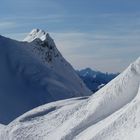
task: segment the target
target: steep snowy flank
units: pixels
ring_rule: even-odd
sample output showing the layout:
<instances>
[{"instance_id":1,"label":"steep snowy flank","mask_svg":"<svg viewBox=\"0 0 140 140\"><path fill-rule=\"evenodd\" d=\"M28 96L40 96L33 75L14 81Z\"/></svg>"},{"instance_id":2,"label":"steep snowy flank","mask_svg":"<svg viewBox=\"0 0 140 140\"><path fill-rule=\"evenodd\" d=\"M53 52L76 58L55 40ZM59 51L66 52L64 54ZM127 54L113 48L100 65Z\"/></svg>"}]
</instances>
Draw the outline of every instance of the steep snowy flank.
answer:
<instances>
[{"instance_id":1,"label":"steep snowy flank","mask_svg":"<svg viewBox=\"0 0 140 140\"><path fill-rule=\"evenodd\" d=\"M69 81L69 85L71 90L74 91L76 92L72 92L77 94L74 96L89 95L93 94L89 91L81 79L77 75L75 71L72 67L63 57L56 47L56 46L53 39L51 38L49 34L42 30L38 29L33 29L29 34L24 40L24 41L31 42L30 48L33 54L37 56L40 60L52 70L59 74L60 75L68 81Z\"/></svg>"},{"instance_id":2,"label":"steep snowy flank","mask_svg":"<svg viewBox=\"0 0 140 140\"><path fill-rule=\"evenodd\" d=\"M139 140L140 136L138 132L140 129L140 57L135 62L130 65L126 70L104 87L95 94L88 98L85 97L81 98L77 98L51 103L37 108L26 113L8 125L5 129L2 134L1 139L6 140L10 138L13 140L21 139L20 140L34 139L37 140L43 139L42 140L50 139L48 140L74 140L72 139L79 140ZM136 134L137 138L133 136Z\"/></svg>"},{"instance_id":3,"label":"steep snowy flank","mask_svg":"<svg viewBox=\"0 0 140 140\"><path fill-rule=\"evenodd\" d=\"M86 95L90 95L91 93L86 87L81 80L77 75L71 65L65 60L57 49L53 40L48 36L44 37L44 42L39 38L43 38L43 36L39 36L33 32L33 35L39 37L31 42L20 42L7 38L0 36L0 65L1 63L0 75L0 123L7 124L12 120L29 110L40 105L57 100Z\"/></svg>"}]
</instances>

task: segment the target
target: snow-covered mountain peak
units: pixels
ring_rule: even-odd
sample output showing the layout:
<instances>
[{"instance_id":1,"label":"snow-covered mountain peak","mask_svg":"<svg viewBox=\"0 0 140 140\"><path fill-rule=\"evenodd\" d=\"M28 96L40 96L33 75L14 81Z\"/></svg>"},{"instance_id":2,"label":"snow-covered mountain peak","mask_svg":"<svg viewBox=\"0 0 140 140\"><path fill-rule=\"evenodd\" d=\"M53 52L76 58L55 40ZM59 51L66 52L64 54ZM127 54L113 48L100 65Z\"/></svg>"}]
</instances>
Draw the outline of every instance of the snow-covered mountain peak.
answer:
<instances>
[{"instance_id":1,"label":"snow-covered mountain peak","mask_svg":"<svg viewBox=\"0 0 140 140\"><path fill-rule=\"evenodd\" d=\"M40 105L53 101L74 97L86 95L90 95L91 93L78 76L73 68L63 57L56 47L55 43L48 34L43 31L38 29L33 29L26 39L27 42L22 42L14 40L1 36L0 37L0 63L1 65L0 74L0 123L7 124L18 116L31 109Z\"/></svg>"},{"instance_id":2,"label":"snow-covered mountain peak","mask_svg":"<svg viewBox=\"0 0 140 140\"><path fill-rule=\"evenodd\" d=\"M51 41L51 43L53 39L52 39L48 33L43 30L39 29L33 29L27 36L23 41L31 42L38 38L42 40L43 41Z\"/></svg>"},{"instance_id":3,"label":"snow-covered mountain peak","mask_svg":"<svg viewBox=\"0 0 140 140\"><path fill-rule=\"evenodd\" d=\"M33 52L39 56L42 60L42 61L46 63L46 62L50 62L48 63L51 64L53 63L49 63L53 61L54 62L55 60L58 61L58 59L63 59L61 55L61 54L56 47L54 40L50 37L49 33L45 32L44 30L38 29L33 29L27 36L23 41L25 41L31 44L29 47L32 51Z\"/></svg>"},{"instance_id":4,"label":"snow-covered mountain peak","mask_svg":"<svg viewBox=\"0 0 140 140\"><path fill-rule=\"evenodd\" d=\"M3 37L0 36L0 62L1 66L0 73L0 123L7 124L18 116L29 110L31 110L10 123L10 124L6 126L0 125L0 139L5 140L11 139L14 140L22 140L33 139L37 140L41 139L58 140L92 140L139 140L140 138L139 131L140 133L140 57L123 72L100 90L88 98L87 97L77 98L55 102L36 108L38 106L52 101L92 94L90 92L76 74L72 67L62 56L54 45L53 49L46 43L46 39L47 34L35 29L32 33L29 39L32 39L31 43L25 42L20 42ZM134 137L133 139L129 136L133 133L131 132L138 133L139 138ZM43 64L41 59L46 60L51 56L51 61L46 61ZM58 51L58 55L53 53ZM34 111L30 109L35 108ZM45 40L43 41L42 36Z\"/></svg>"},{"instance_id":5,"label":"snow-covered mountain peak","mask_svg":"<svg viewBox=\"0 0 140 140\"><path fill-rule=\"evenodd\" d=\"M78 76L75 71L72 67L63 57L56 47L55 43L48 34L43 31L38 29L34 29L30 33L26 39L27 42L22 42L14 40L1 36L0 37L0 65L1 63L0 75L0 123L7 124L14 119L25 112L33 108L46 103L62 99L81 96L88 95L92 94L86 87L82 81Z\"/></svg>"},{"instance_id":6,"label":"snow-covered mountain peak","mask_svg":"<svg viewBox=\"0 0 140 140\"><path fill-rule=\"evenodd\" d=\"M140 61L139 57L135 62L130 65L127 69L96 93L88 98L87 97L77 98L55 102L36 108L28 112L16 119L6 126L0 126L1 131L0 134L0 139L5 140L11 139L18 140L18 139L22 140L33 139L37 140L41 139L60 140L92 140L139 140L140 138L139 131L140 133ZM1 79L0 82L2 89L0 87L0 97L5 97L6 101L2 98L0 98L0 120L6 121L7 117L15 112L15 107L18 115L37 106L43 104L38 101L46 103L46 100L53 101L61 99L73 97L90 94L90 93L77 76L69 63L60 55L57 57L53 57L53 61L51 61L52 67L49 67L48 62L42 64L42 59L38 59L38 54L36 58L33 51L26 52L26 51L22 49L39 45L33 42L30 43L10 41L6 40L4 43L0 41L0 47L1 51L0 58L1 65L0 74ZM2 49L6 46L11 50L8 52ZM4 89L3 83L4 79L8 83ZM13 94L11 88L16 87ZM39 54L40 58L42 58L44 54ZM5 114L3 116L3 110L5 110ZM16 115L10 118L14 119ZM129 137L134 134L133 138ZM3 75L7 75L7 77L3 77ZM10 96L9 100L6 98ZM18 101L16 105L15 101ZM138 137L134 136L138 134ZM30 104L31 102L35 104Z\"/></svg>"},{"instance_id":7,"label":"snow-covered mountain peak","mask_svg":"<svg viewBox=\"0 0 140 140\"><path fill-rule=\"evenodd\" d=\"M86 68L82 71L84 71L89 74L89 73L93 73L92 72L91 68Z\"/></svg>"}]
</instances>

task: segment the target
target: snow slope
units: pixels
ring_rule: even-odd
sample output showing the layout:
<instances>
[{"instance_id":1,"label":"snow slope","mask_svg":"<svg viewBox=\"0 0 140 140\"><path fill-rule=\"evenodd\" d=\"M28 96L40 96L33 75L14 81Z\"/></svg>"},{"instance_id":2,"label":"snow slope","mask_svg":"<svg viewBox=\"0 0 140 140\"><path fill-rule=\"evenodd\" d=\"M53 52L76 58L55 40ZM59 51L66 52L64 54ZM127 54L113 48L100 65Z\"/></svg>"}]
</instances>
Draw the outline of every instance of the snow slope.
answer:
<instances>
[{"instance_id":1,"label":"snow slope","mask_svg":"<svg viewBox=\"0 0 140 140\"><path fill-rule=\"evenodd\" d=\"M7 124L11 121L17 117L33 108L46 103L62 99L87 95L90 95L91 93L86 87L79 77L77 75L71 65L65 60L57 49L54 42L50 36L44 36L44 42L40 38L37 38L31 42L21 42L0 36L0 66L1 64L0 73L0 123ZM33 35L38 37L38 31L35 35L34 32L35 30L32 31Z\"/></svg>"},{"instance_id":2,"label":"snow slope","mask_svg":"<svg viewBox=\"0 0 140 140\"><path fill-rule=\"evenodd\" d=\"M95 94L88 98L88 97L77 98L55 102L41 106L30 111L21 116L9 124L4 130L0 138L4 140L12 139L13 140L26 140L30 139L39 140L47 140L45 139L54 140L101 140L139 140L140 136L138 132L139 132L140 128L140 57L135 62L131 64L126 70L104 87Z\"/></svg>"}]
</instances>

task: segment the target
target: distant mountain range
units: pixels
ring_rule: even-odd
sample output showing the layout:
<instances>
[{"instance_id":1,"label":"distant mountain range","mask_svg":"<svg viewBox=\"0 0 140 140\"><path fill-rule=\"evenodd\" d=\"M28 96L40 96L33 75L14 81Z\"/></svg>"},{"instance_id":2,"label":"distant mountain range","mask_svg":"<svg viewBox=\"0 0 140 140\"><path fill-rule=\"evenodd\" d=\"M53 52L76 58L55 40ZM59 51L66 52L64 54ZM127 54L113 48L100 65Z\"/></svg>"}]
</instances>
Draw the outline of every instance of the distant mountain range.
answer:
<instances>
[{"instance_id":1,"label":"distant mountain range","mask_svg":"<svg viewBox=\"0 0 140 140\"><path fill-rule=\"evenodd\" d=\"M84 68L86 69L78 70L76 71L79 76L84 82L88 88L94 92L95 92L101 88L117 76L120 74L118 73L104 73L99 71L95 71L89 68Z\"/></svg>"}]
</instances>

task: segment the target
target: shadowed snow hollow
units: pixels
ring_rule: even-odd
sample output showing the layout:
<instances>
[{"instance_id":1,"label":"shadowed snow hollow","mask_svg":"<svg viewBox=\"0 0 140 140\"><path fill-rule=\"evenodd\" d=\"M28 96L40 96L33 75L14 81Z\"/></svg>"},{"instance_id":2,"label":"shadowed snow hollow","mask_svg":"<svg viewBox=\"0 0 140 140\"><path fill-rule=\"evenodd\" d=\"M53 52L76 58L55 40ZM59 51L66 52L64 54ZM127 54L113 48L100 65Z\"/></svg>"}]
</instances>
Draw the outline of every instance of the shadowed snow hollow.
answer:
<instances>
[{"instance_id":1,"label":"shadowed snow hollow","mask_svg":"<svg viewBox=\"0 0 140 140\"><path fill-rule=\"evenodd\" d=\"M65 60L57 49L53 40L48 34L41 30L35 29L27 36L26 41L22 42L17 41L7 38L0 36L0 62L1 66L0 73L0 123L6 124L20 115L33 108L46 103L62 99L87 95L90 95L91 93L86 87L77 75L71 65Z\"/></svg>"},{"instance_id":2,"label":"shadowed snow hollow","mask_svg":"<svg viewBox=\"0 0 140 140\"><path fill-rule=\"evenodd\" d=\"M140 136L138 132L139 132L140 128L140 57L135 62L130 65L127 69L112 81L100 90L95 94L88 98L85 97L81 98L77 98L56 102L41 106L26 113L9 124L4 130L1 136L2 140L7 140L7 138L11 138L13 140L26 140L31 139L38 140L42 139L43 140L49 139L50 140L108 140L139 140Z\"/></svg>"}]
</instances>

